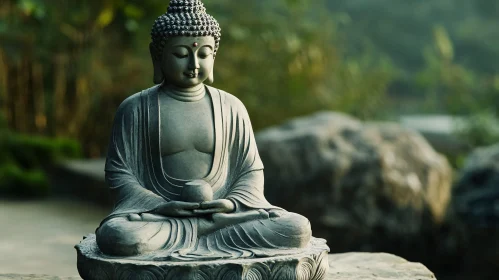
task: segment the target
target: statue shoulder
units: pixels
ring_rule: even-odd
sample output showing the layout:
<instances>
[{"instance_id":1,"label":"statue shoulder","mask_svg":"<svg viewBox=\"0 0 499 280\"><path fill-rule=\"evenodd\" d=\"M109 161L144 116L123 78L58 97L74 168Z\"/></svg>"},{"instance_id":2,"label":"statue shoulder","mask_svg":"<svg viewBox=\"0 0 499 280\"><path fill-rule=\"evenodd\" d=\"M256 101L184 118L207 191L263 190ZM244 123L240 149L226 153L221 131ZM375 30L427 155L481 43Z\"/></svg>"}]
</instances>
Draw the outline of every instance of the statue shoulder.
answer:
<instances>
[{"instance_id":1,"label":"statue shoulder","mask_svg":"<svg viewBox=\"0 0 499 280\"><path fill-rule=\"evenodd\" d=\"M117 112L117 114L121 114L125 113L130 112L138 108L141 104L142 98L145 96L152 94L153 91L156 90L157 86L152 87L133 94L125 99L119 106Z\"/></svg>"},{"instance_id":2,"label":"statue shoulder","mask_svg":"<svg viewBox=\"0 0 499 280\"><path fill-rule=\"evenodd\" d=\"M224 90L219 90L221 97L222 102L227 106L229 106L236 109L238 111L247 115L247 110L245 106L241 100L235 96L230 93L223 91Z\"/></svg>"}]
</instances>

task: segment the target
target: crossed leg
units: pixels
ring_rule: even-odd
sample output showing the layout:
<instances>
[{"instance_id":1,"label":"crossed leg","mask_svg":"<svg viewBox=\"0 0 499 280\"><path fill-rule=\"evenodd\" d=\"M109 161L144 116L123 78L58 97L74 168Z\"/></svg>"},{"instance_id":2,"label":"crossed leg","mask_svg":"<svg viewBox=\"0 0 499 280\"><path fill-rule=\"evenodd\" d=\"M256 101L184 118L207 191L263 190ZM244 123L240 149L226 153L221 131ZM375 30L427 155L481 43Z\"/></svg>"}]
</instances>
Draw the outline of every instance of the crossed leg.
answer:
<instances>
[{"instance_id":1,"label":"crossed leg","mask_svg":"<svg viewBox=\"0 0 499 280\"><path fill-rule=\"evenodd\" d=\"M118 256L131 256L162 249L168 245L172 235L176 236L180 233L172 232L171 221L176 220L189 219L187 218L175 218L167 217L155 214L145 213L141 214L131 214L126 217L119 217L113 218L104 223L96 232L98 247L106 254ZM198 237L204 235L211 233L231 225L238 224L257 219L268 219L270 215L264 210L252 210L247 212L237 213L221 213L213 214L211 219L207 217L203 217L192 219L197 221ZM172 227L178 230L186 230L176 227Z\"/></svg>"},{"instance_id":2,"label":"crossed leg","mask_svg":"<svg viewBox=\"0 0 499 280\"><path fill-rule=\"evenodd\" d=\"M117 256L131 256L168 248L173 244L178 245L175 238L192 234L192 222L197 222L197 238L219 232L228 230L231 225L254 226L260 229L254 234L261 235L266 239L272 240L275 246L284 247L300 248L307 245L311 235L310 224L307 219L300 215L290 212L276 213L263 210L251 210L246 212L234 213L216 213L210 217L190 218L172 218L154 214L132 214L127 217L119 217L113 218L104 223L96 232L98 246L105 254Z\"/></svg>"}]
</instances>

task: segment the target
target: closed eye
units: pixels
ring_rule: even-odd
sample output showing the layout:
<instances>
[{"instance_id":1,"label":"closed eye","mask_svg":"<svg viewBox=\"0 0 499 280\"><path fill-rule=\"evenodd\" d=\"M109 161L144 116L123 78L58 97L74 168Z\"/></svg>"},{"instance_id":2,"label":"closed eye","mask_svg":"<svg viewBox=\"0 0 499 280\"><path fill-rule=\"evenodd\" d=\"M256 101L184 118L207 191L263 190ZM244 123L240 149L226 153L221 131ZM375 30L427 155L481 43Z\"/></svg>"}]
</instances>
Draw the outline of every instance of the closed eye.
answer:
<instances>
[{"instance_id":1,"label":"closed eye","mask_svg":"<svg viewBox=\"0 0 499 280\"><path fill-rule=\"evenodd\" d=\"M198 55L201 59L205 59L208 58L211 54L212 53L205 54L207 53L201 53Z\"/></svg>"},{"instance_id":2,"label":"closed eye","mask_svg":"<svg viewBox=\"0 0 499 280\"><path fill-rule=\"evenodd\" d=\"M188 56L188 54L185 54L173 53L174 56L178 58L187 58Z\"/></svg>"}]
</instances>

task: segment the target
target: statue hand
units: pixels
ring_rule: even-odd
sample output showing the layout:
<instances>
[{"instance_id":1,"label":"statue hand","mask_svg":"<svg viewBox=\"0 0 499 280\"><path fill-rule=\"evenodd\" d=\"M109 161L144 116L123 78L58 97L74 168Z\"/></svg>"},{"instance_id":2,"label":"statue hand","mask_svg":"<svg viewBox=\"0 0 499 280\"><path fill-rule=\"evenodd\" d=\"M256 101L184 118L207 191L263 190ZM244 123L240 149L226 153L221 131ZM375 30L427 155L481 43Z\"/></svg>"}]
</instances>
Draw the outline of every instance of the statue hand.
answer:
<instances>
[{"instance_id":1,"label":"statue hand","mask_svg":"<svg viewBox=\"0 0 499 280\"><path fill-rule=\"evenodd\" d=\"M177 201L172 201L165 203L153 210L153 213L171 217L188 217L197 216L194 210L199 208L201 204L196 203Z\"/></svg>"},{"instance_id":2,"label":"statue hand","mask_svg":"<svg viewBox=\"0 0 499 280\"><path fill-rule=\"evenodd\" d=\"M203 214L224 213L229 213L234 211L235 210L235 206L233 202L227 199L220 199L216 200L209 201L205 202L200 203L200 209L197 209L193 210L194 213L199 214Z\"/></svg>"}]
</instances>

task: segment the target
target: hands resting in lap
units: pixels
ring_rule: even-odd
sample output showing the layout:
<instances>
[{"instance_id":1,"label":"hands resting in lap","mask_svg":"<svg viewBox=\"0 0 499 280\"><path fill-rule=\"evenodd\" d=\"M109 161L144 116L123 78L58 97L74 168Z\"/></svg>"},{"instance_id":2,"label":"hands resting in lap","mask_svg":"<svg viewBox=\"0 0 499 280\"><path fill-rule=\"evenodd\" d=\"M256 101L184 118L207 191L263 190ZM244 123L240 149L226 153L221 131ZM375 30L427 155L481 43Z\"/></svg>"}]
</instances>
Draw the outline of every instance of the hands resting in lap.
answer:
<instances>
[{"instance_id":1,"label":"hands resting in lap","mask_svg":"<svg viewBox=\"0 0 499 280\"><path fill-rule=\"evenodd\" d=\"M198 203L178 201L173 201L167 202L157 208L150 213L130 214L128 216L128 221L137 221L158 222L168 220L168 217L197 217L220 213L230 213L235 210L235 206L232 201L225 199L220 199ZM280 217L284 211L277 209L268 210L268 217L271 218Z\"/></svg>"},{"instance_id":2,"label":"hands resting in lap","mask_svg":"<svg viewBox=\"0 0 499 280\"><path fill-rule=\"evenodd\" d=\"M160 221L168 219L167 217L194 217L219 213L230 213L235 210L235 206L232 201L225 199L220 199L199 203L175 201L166 202L149 213L135 214L128 214L128 221Z\"/></svg>"}]
</instances>

